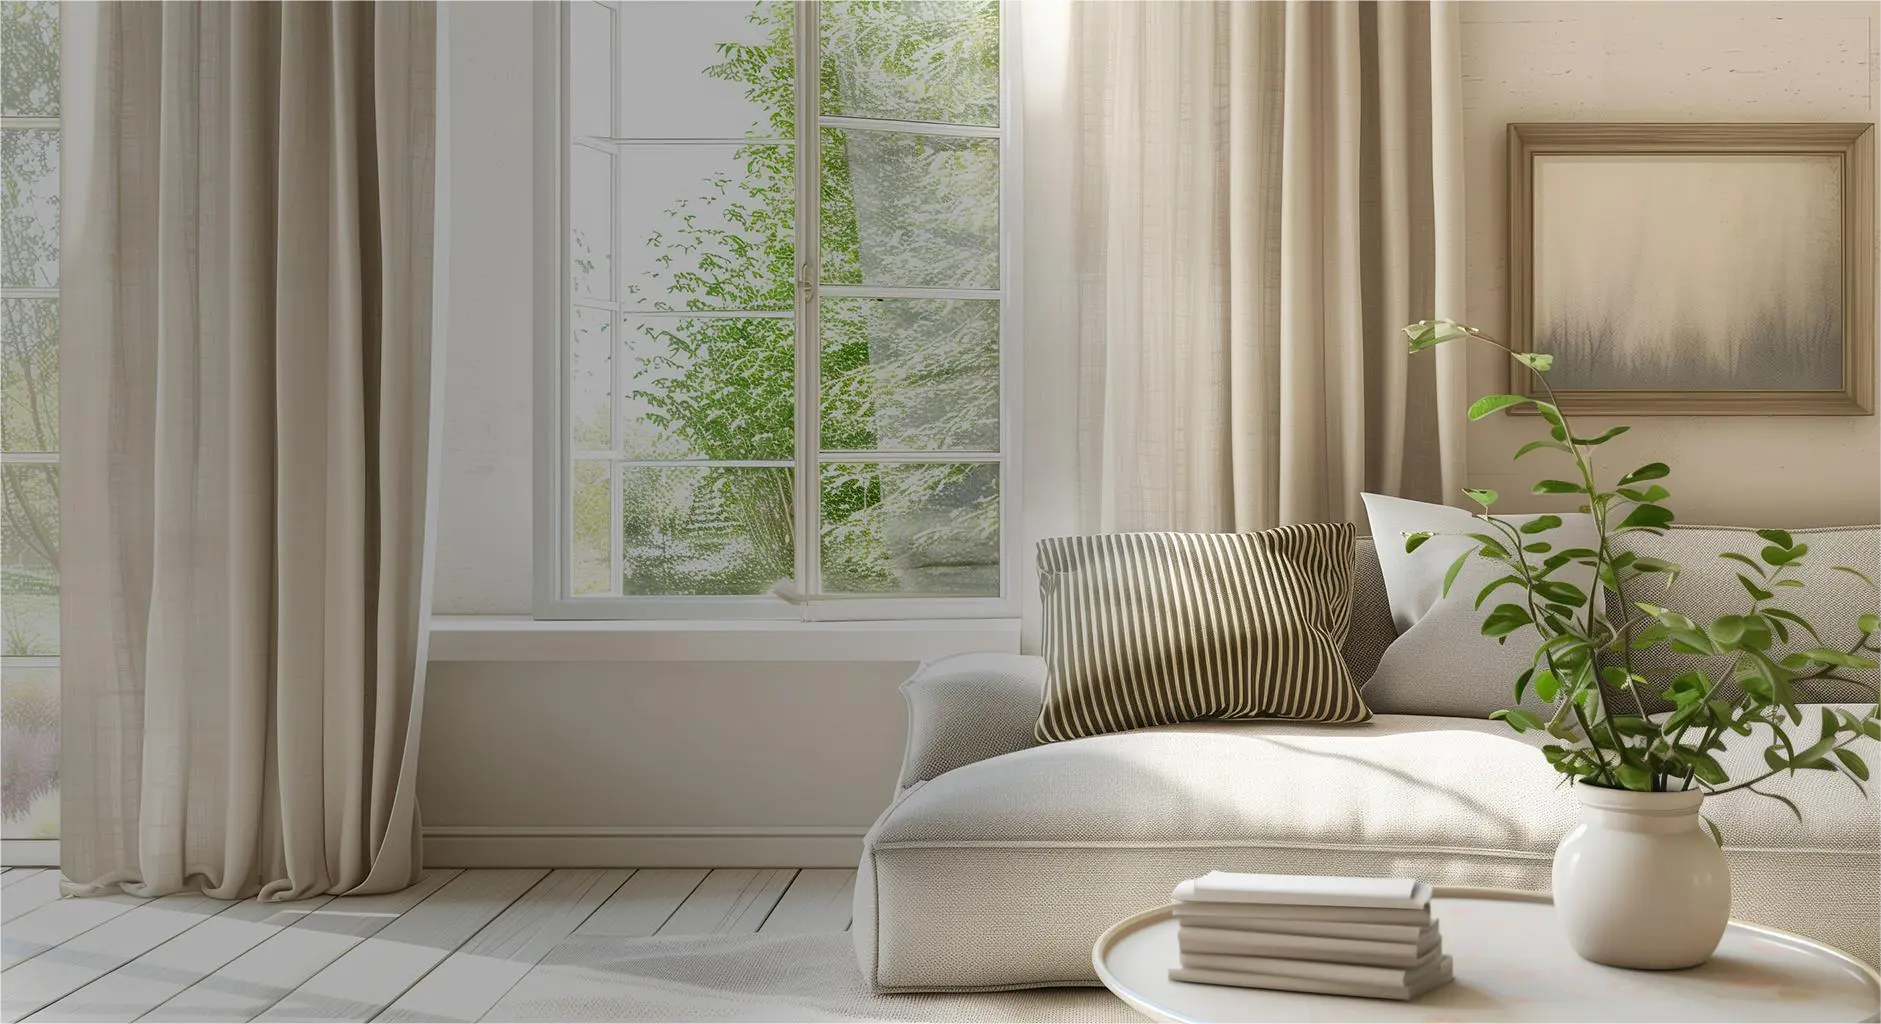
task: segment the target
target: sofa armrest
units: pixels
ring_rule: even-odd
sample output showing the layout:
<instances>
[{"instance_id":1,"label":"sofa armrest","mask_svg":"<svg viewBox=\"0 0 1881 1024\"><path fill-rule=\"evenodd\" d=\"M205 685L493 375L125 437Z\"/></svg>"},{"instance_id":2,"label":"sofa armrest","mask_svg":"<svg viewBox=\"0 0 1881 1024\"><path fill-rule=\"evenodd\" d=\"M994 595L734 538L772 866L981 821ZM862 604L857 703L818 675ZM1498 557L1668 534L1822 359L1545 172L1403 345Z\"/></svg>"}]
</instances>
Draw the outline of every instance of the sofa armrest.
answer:
<instances>
[{"instance_id":1,"label":"sofa armrest","mask_svg":"<svg viewBox=\"0 0 1881 1024\"><path fill-rule=\"evenodd\" d=\"M961 766L1037 745L1034 730L1043 706L1045 663L1041 657L996 653L978 653L953 656L923 664L901 687L909 708L909 735L898 787L902 790Z\"/></svg>"}]
</instances>

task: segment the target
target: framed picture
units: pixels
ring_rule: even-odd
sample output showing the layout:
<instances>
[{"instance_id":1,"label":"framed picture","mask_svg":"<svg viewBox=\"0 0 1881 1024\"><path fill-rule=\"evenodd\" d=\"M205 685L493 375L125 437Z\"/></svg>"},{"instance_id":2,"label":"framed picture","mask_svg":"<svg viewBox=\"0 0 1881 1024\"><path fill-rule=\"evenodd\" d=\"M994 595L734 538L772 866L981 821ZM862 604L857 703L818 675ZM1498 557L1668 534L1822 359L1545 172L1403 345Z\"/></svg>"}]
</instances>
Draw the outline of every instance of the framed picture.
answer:
<instances>
[{"instance_id":1,"label":"framed picture","mask_svg":"<svg viewBox=\"0 0 1881 1024\"><path fill-rule=\"evenodd\" d=\"M1568 411L1638 415L1733 414L1866 415L1874 411L1876 189L1874 127L1867 124L1512 124L1508 126L1510 222L1510 343L1516 350L1552 353L1548 382ZM1539 395L1537 376L1517 365L1511 391Z\"/></svg>"}]
</instances>

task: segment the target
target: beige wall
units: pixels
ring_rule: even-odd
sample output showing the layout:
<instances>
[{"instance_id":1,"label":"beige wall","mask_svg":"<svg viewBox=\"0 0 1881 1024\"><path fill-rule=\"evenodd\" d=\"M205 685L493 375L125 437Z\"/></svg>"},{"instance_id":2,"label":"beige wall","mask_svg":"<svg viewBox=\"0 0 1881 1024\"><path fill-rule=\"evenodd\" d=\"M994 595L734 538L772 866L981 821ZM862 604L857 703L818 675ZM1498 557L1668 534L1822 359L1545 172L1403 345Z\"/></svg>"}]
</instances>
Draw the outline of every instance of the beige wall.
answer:
<instances>
[{"instance_id":1,"label":"beige wall","mask_svg":"<svg viewBox=\"0 0 1881 1024\"><path fill-rule=\"evenodd\" d=\"M1500 336L1507 322L1505 126L1510 121L1875 121L1881 112L1876 39L1881 9L1876 3L1482 2L1462 5L1467 205L1468 307L1464 321ZM1673 468L1671 505L1682 522L1808 526L1881 522L1881 419L1870 417L1631 417L1580 422L1584 434L1626 421L1634 430L1602 450L1603 464L1617 473L1649 460L1665 461ZM1499 416L1474 426L1468 442L1471 483L1500 490L1512 510L1539 507L1525 492L1544 464L1541 452L1514 466L1509 457L1520 443L1540 435L1533 420ZM1504 364L1486 350L1471 361L1472 395L1507 389Z\"/></svg>"}]
</instances>

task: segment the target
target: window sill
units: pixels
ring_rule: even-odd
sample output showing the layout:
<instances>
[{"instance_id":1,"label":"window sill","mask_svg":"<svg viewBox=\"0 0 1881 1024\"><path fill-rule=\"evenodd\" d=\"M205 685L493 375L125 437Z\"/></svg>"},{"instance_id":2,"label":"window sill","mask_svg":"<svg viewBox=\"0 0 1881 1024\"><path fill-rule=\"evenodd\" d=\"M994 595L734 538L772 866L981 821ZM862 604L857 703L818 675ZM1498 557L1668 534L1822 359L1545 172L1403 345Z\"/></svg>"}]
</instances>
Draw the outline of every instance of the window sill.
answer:
<instances>
[{"instance_id":1,"label":"window sill","mask_svg":"<svg viewBox=\"0 0 1881 1024\"><path fill-rule=\"evenodd\" d=\"M1019 651L1020 621L1015 618L806 622L791 620L656 621L652 620L537 620L527 616L477 616L435 615L431 617L430 661L674 662L679 661L744 662L920 662L958 653Z\"/></svg>"}]
</instances>

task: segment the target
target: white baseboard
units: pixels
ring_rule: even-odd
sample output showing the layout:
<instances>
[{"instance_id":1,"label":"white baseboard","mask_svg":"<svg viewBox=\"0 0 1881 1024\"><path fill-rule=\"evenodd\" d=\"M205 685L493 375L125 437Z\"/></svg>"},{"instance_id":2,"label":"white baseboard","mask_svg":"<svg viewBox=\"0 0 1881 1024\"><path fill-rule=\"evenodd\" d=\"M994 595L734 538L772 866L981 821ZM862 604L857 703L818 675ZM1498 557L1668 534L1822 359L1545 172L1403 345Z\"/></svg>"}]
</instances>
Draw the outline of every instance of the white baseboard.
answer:
<instances>
[{"instance_id":1,"label":"white baseboard","mask_svg":"<svg viewBox=\"0 0 1881 1024\"><path fill-rule=\"evenodd\" d=\"M865 827L831 826L688 827L684 826L561 827L523 826L437 826L424 828L424 862L427 867L491 868L500 867L854 867L859 860Z\"/></svg>"},{"instance_id":2,"label":"white baseboard","mask_svg":"<svg viewBox=\"0 0 1881 1024\"><path fill-rule=\"evenodd\" d=\"M0 864L9 867L58 867L60 863L59 842L55 840L0 840Z\"/></svg>"}]
</instances>

